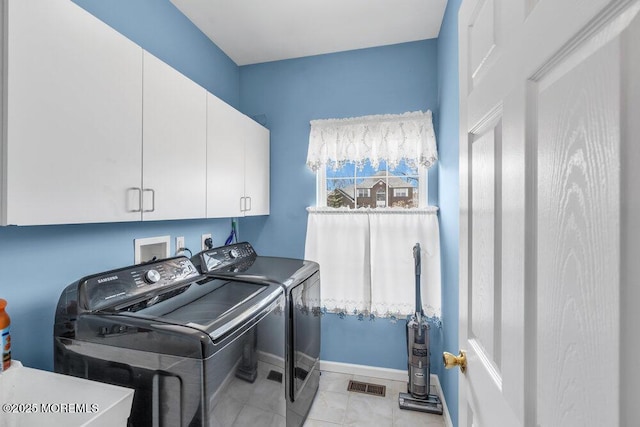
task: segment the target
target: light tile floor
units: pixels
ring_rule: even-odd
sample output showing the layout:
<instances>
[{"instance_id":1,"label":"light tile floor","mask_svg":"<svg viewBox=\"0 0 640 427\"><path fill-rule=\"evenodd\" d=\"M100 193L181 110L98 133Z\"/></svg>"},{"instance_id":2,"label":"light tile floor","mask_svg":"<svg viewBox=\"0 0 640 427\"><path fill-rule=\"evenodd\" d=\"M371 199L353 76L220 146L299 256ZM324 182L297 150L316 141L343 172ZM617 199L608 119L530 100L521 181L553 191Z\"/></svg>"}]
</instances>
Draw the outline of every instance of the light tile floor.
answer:
<instances>
[{"instance_id":1,"label":"light tile floor","mask_svg":"<svg viewBox=\"0 0 640 427\"><path fill-rule=\"evenodd\" d=\"M323 371L320 380L320 386L304 427L335 427L339 426L360 427L403 427L416 426L445 427L443 416L439 415L407 410L401 410L398 405L398 395L400 391L406 392L407 383L353 375L336 373ZM347 391L348 381L353 380L378 384L387 386L385 397L372 396L360 393ZM436 393L433 385L431 393Z\"/></svg>"}]
</instances>

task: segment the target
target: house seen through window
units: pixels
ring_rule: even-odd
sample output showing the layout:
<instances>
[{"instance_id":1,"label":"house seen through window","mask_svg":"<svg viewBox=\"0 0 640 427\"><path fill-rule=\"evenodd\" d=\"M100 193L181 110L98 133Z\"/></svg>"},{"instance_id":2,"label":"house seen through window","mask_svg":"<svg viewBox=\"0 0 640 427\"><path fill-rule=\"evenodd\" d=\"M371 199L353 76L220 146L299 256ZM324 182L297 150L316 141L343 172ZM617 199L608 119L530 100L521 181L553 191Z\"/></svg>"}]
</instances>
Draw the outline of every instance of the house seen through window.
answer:
<instances>
[{"instance_id":1,"label":"house seen through window","mask_svg":"<svg viewBox=\"0 0 640 427\"><path fill-rule=\"evenodd\" d=\"M387 207L402 208L412 208L423 207L426 203L426 179L426 170L422 168L409 166L405 161L401 161L394 169L390 169L385 161L380 162L377 168L372 167L371 162L367 161L360 168L354 163L347 163L335 171L330 165L318 171L319 189L321 193L318 198L320 202L324 201L327 207L370 208L383 208ZM425 194L420 198L421 191Z\"/></svg>"}]
</instances>

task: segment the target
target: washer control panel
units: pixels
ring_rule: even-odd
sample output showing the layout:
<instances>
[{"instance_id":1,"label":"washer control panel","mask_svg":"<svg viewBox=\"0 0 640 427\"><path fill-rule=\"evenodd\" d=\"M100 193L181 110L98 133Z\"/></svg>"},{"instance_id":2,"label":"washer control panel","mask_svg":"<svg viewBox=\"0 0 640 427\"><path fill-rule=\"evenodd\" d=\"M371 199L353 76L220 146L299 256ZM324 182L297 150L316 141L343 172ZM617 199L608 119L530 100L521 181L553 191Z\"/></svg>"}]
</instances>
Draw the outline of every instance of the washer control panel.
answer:
<instances>
[{"instance_id":1,"label":"washer control panel","mask_svg":"<svg viewBox=\"0 0 640 427\"><path fill-rule=\"evenodd\" d=\"M243 242L235 244L224 246L201 252L198 256L198 261L202 269L202 273L220 272L239 271L242 265L253 263L257 255L252 246L247 242Z\"/></svg>"},{"instance_id":2,"label":"washer control panel","mask_svg":"<svg viewBox=\"0 0 640 427\"><path fill-rule=\"evenodd\" d=\"M88 277L79 284L79 300L84 302L85 308L90 311L122 306L146 296L156 295L166 289L176 286L185 281L191 281L199 276L198 271L190 260L185 257L176 257L137 265Z\"/></svg>"}]
</instances>

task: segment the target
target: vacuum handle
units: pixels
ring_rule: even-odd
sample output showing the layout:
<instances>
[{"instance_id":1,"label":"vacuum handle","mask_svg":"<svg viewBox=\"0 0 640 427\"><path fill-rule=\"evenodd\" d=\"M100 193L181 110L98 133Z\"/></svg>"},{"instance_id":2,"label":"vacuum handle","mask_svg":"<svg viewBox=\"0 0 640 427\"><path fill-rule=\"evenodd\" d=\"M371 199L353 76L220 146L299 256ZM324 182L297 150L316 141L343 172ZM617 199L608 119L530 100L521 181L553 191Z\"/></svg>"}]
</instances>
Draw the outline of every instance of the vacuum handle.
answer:
<instances>
[{"instance_id":1,"label":"vacuum handle","mask_svg":"<svg viewBox=\"0 0 640 427\"><path fill-rule=\"evenodd\" d=\"M415 304L415 310L416 316L423 314L422 308L421 295L421 286L420 282L421 266L421 261L420 244L416 243L413 248L413 252L415 264L415 295L416 299Z\"/></svg>"}]
</instances>

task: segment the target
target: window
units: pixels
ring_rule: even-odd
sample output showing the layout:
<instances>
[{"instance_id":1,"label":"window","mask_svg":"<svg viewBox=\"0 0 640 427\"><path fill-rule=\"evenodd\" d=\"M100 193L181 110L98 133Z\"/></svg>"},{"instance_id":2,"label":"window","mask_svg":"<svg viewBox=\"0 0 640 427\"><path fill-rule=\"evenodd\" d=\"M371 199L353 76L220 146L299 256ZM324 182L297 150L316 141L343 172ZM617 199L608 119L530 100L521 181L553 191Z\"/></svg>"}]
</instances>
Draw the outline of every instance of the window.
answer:
<instances>
[{"instance_id":1,"label":"window","mask_svg":"<svg viewBox=\"0 0 640 427\"><path fill-rule=\"evenodd\" d=\"M358 198L369 198L370 196L370 189L368 188L358 188L357 195Z\"/></svg>"},{"instance_id":2,"label":"window","mask_svg":"<svg viewBox=\"0 0 640 427\"><path fill-rule=\"evenodd\" d=\"M316 206L323 207L374 208L390 207L415 208L427 206L427 172L425 167L410 167L403 161L393 170L388 169L386 161L380 162L379 167L374 169L368 161L360 168L353 163L347 163L341 168L334 170L330 167L321 168L317 172L318 188Z\"/></svg>"},{"instance_id":3,"label":"window","mask_svg":"<svg viewBox=\"0 0 640 427\"><path fill-rule=\"evenodd\" d=\"M396 198L404 198L408 197L409 193L408 188L394 188L393 190L395 199Z\"/></svg>"},{"instance_id":4,"label":"window","mask_svg":"<svg viewBox=\"0 0 640 427\"><path fill-rule=\"evenodd\" d=\"M440 304L439 235L436 208L427 206L427 169L438 159L430 111L339 119L313 120L310 128L307 164L317 177L317 206L308 208L307 238L305 244L305 259L317 261L323 266L323 288L321 304L325 310L347 315L392 317L411 313L415 307L414 291L412 285L399 287L397 283L411 283L415 280L413 270L405 267L415 243L420 243L426 252L425 262L432 263L425 270L427 277L422 284L427 300L434 305L427 309L428 316L440 316Z\"/></svg>"}]
</instances>

